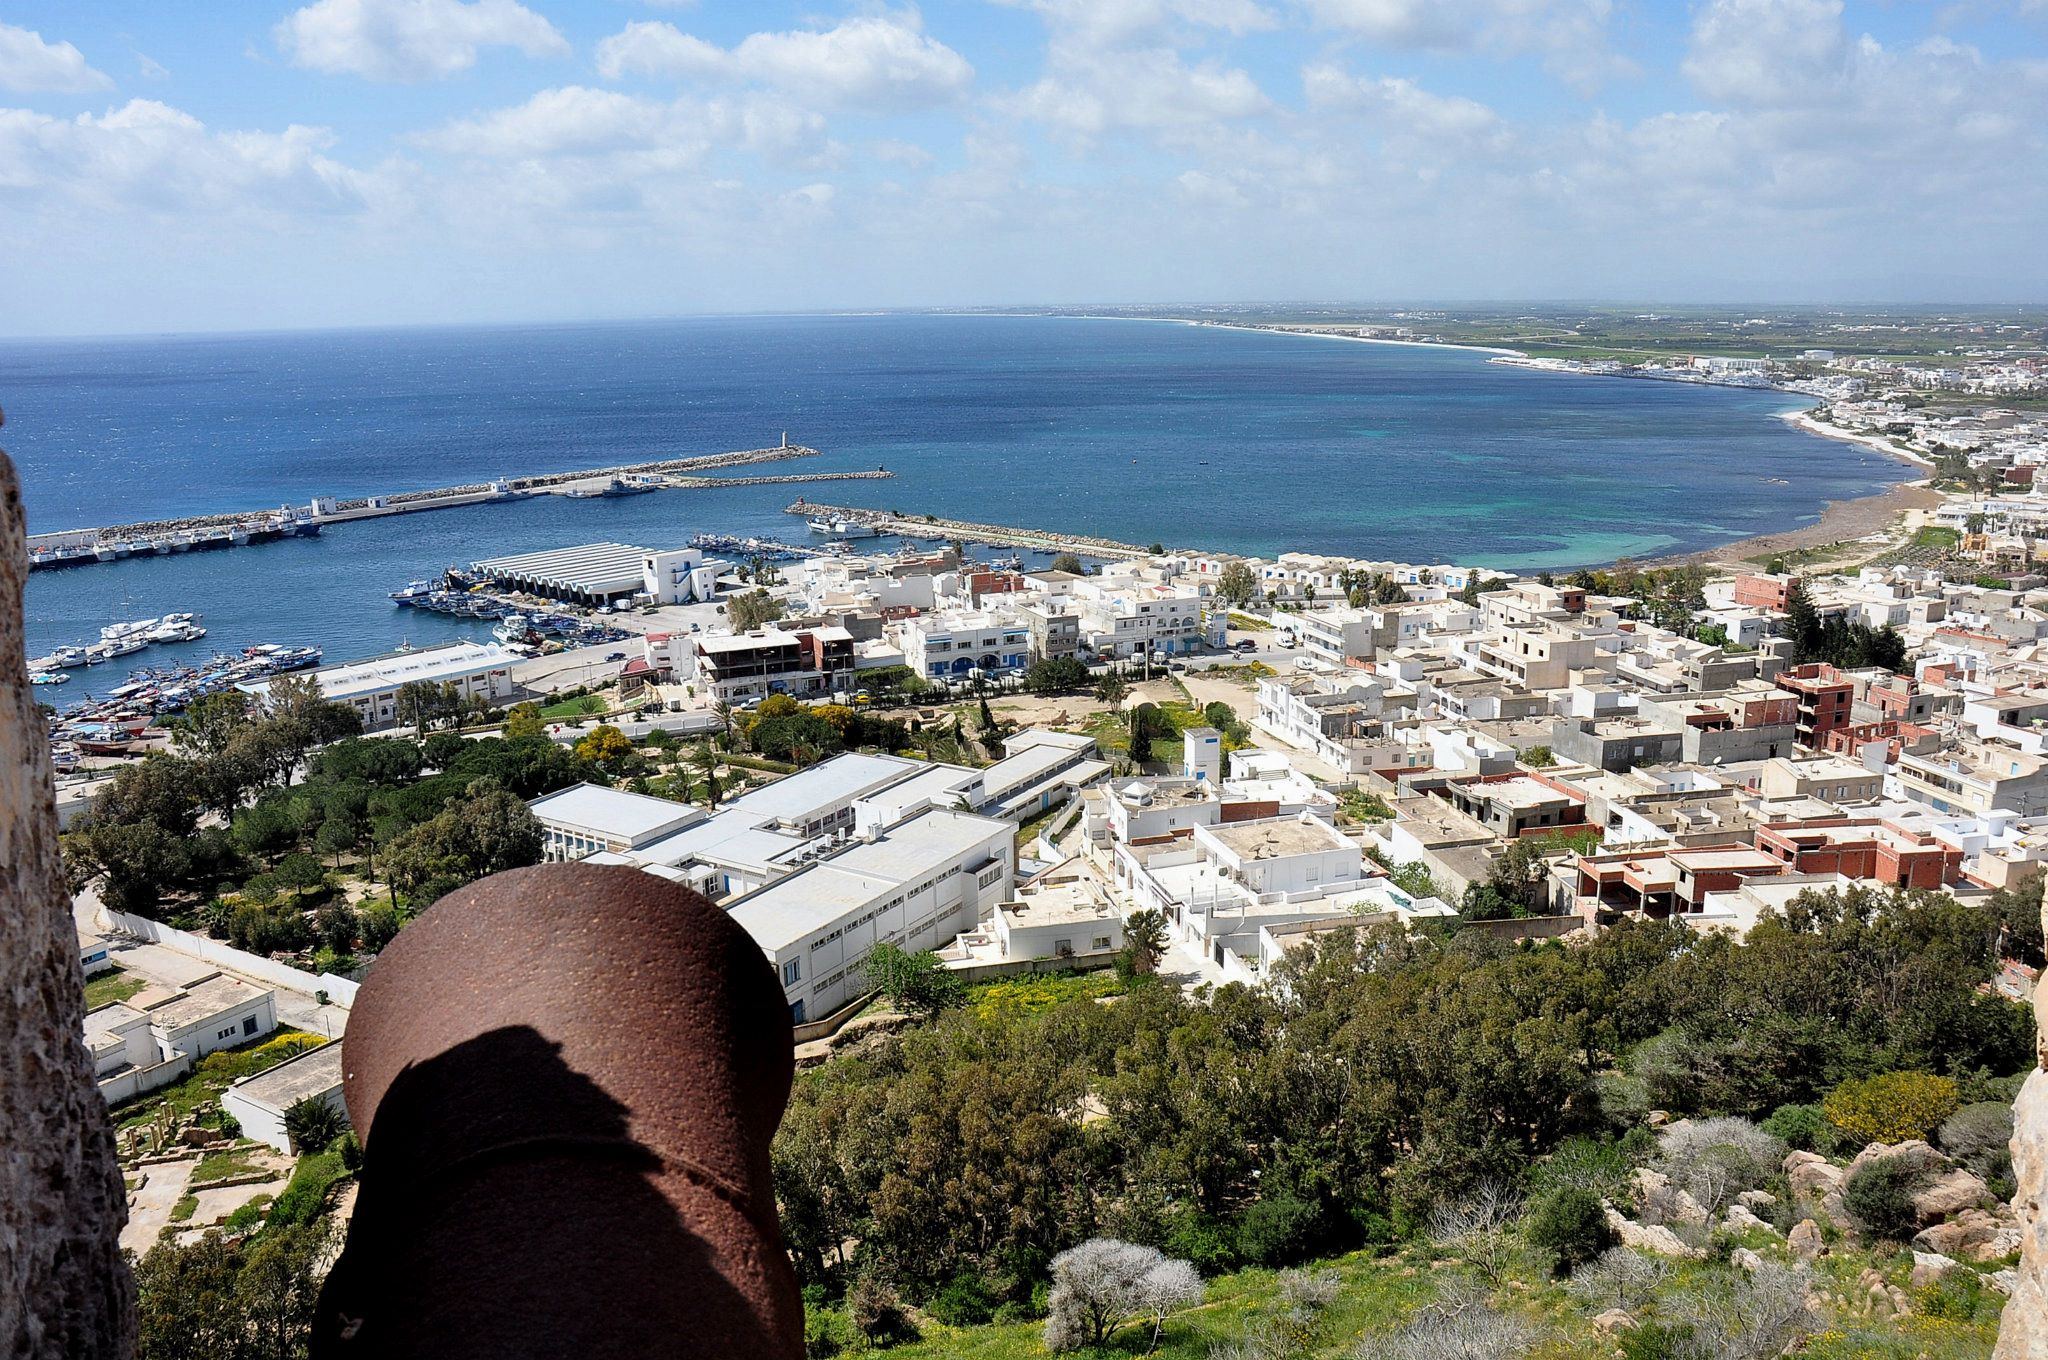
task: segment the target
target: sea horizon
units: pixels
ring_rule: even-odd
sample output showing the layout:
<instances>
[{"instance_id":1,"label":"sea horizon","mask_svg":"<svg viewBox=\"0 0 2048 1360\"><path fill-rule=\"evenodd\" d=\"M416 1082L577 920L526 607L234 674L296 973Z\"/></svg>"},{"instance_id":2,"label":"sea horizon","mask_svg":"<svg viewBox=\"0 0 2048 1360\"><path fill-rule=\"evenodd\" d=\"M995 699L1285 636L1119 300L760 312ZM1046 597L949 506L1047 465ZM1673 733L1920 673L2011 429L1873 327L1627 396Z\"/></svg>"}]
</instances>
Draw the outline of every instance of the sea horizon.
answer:
<instances>
[{"instance_id":1,"label":"sea horizon","mask_svg":"<svg viewBox=\"0 0 2048 1360\"><path fill-rule=\"evenodd\" d=\"M1310 343L1320 337L1161 318L1017 316L921 312L409 327L0 344L0 390L32 532L92 527L769 446L786 434L820 455L756 470L786 473L890 467L893 480L663 492L616 501L547 499L338 525L316 540L35 573L28 592L31 648L61 645L121 615L221 608L206 643L318 642L344 657L441 634L389 609L387 592L457 561L603 539L671 547L702 531L802 539L802 523L781 511L796 498L1262 555L1291 550L1533 569L1696 551L1813 522L1827 503L1879 493L1912 471L1875 452L1801 432L1777 417L1811 403L1795 395L1537 373L1489 363L1478 347ZM290 571L297 610L248 601L247 585Z\"/></svg>"}]
</instances>

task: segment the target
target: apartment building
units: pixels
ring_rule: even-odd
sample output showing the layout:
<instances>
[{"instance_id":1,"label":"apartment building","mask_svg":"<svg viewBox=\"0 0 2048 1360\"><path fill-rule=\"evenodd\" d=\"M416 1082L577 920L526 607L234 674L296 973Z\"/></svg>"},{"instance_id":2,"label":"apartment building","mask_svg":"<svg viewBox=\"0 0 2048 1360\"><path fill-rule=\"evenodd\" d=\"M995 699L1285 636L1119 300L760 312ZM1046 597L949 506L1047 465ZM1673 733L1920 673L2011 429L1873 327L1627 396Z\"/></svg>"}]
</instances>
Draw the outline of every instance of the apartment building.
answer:
<instances>
[{"instance_id":1,"label":"apartment building","mask_svg":"<svg viewBox=\"0 0 2048 1360\"><path fill-rule=\"evenodd\" d=\"M932 679L966 678L978 671L987 675L1027 668L1033 653L1032 632L1027 619L1007 610L999 612L941 611L906 619L899 628L906 664L918 674Z\"/></svg>"},{"instance_id":2,"label":"apartment building","mask_svg":"<svg viewBox=\"0 0 2048 1360\"><path fill-rule=\"evenodd\" d=\"M697 674L702 684L718 699L734 703L782 692L798 697L823 695L847 688L858 663L853 635L844 627L833 625L788 632L770 628L741 634L706 635L695 639Z\"/></svg>"}]
</instances>

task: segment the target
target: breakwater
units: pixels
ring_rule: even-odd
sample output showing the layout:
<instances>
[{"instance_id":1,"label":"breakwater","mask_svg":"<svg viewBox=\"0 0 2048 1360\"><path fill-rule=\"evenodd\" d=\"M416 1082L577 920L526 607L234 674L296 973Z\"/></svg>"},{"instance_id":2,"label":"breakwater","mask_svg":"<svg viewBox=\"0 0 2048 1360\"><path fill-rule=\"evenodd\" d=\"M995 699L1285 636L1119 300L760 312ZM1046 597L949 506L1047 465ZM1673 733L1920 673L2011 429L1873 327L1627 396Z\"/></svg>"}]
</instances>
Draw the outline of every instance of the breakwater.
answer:
<instances>
[{"instance_id":1,"label":"breakwater","mask_svg":"<svg viewBox=\"0 0 2048 1360\"><path fill-rule=\"evenodd\" d=\"M956 538L981 544L1110 557L1150 556L1152 549L1101 537L1066 532L973 522L927 515L915 516L866 508L838 506L800 500L784 509L788 514L844 520L874 528L880 533L912 538Z\"/></svg>"},{"instance_id":2,"label":"breakwater","mask_svg":"<svg viewBox=\"0 0 2048 1360\"><path fill-rule=\"evenodd\" d=\"M457 508L543 495L599 496L669 489L697 489L822 481L884 479L894 475L884 468L850 471L719 476L702 475L717 470L817 456L817 449L785 443L774 447L619 464L607 467L504 478L494 481L347 498L313 497L303 505L205 514L33 535L28 544L30 570L86 565L194 549L237 546L320 532L321 526L439 509Z\"/></svg>"}]
</instances>

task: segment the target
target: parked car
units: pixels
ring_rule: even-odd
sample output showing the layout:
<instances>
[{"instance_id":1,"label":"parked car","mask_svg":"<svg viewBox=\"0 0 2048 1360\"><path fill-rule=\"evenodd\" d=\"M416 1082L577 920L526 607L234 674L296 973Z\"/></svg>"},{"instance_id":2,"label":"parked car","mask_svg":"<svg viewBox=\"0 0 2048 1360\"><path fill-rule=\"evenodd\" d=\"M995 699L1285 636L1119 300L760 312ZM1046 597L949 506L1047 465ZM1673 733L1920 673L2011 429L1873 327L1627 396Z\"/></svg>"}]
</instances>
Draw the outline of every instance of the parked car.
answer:
<instances>
[{"instance_id":1,"label":"parked car","mask_svg":"<svg viewBox=\"0 0 2048 1360\"><path fill-rule=\"evenodd\" d=\"M605 658L606 662L620 661L624 661L628 655L624 652L613 652L608 654Z\"/></svg>"},{"instance_id":2,"label":"parked car","mask_svg":"<svg viewBox=\"0 0 2048 1360\"><path fill-rule=\"evenodd\" d=\"M1233 645L1234 650L1241 652L1257 651L1257 644L1252 639L1241 639Z\"/></svg>"}]
</instances>

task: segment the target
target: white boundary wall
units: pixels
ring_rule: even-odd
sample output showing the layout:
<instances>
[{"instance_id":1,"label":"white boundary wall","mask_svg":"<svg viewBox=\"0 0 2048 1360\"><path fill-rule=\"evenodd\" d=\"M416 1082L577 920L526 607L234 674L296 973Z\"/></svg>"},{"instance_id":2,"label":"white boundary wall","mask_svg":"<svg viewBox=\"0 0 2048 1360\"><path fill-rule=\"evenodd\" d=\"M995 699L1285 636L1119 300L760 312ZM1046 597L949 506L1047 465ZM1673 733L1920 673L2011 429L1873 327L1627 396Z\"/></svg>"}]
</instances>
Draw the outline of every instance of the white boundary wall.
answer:
<instances>
[{"instance_id":1,"label":"white boundary wall","mask_svg":"<svg viewBox=\"0 0 2048 1360\"><path fill-rule=\"evenodd\" d=\"M205 961L283 989L312 997L324 990L332 1003L345 1009L352 1006L359 983L330 973L315 974L243 951L223 943L102 905L99 918L112 930Z\"/></svg>"}]
</instances>

